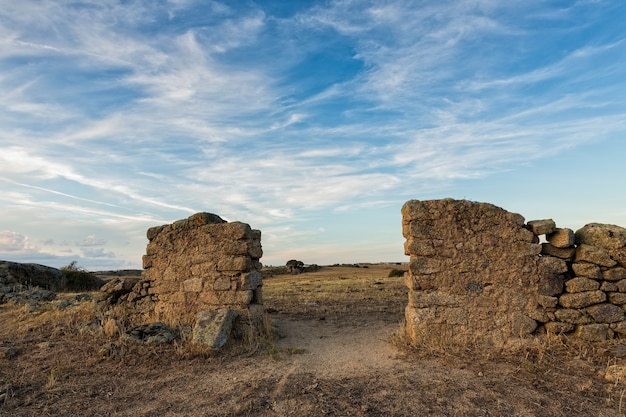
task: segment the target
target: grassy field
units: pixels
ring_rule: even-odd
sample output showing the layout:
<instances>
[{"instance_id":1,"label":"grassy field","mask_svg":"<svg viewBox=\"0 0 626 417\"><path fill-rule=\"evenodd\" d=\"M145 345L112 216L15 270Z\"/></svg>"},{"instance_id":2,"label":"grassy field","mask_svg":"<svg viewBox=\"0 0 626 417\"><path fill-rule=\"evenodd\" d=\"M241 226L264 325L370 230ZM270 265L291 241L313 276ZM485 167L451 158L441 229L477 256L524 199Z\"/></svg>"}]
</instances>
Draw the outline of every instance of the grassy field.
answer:
<instances>
[{"instance_id":1,"label":"grassy field","mask_svg":"<svg viewBox=\"0 0 626 417\"><path fill-rule=\"evenodd\" d=\"M558 337L542 337L518 350L499 352L449 348L444 344L414 348L404 345L400 332L407 293L402 277L389 277L389 272L401 266L389 264L361 265L357 268L348 266L325 267L318 272L295 275L278 275L264 280L264 302L268 311L268 322L277 329L277 339L249 341L213 355L193 346L185 336L170 345L148 346L130 343L123 337L128 322L120 311L106 309L94 301L75 301L74 294L63 294L58 301L40 304L36 309L10 304L0 306L0 416L385 416L623 416L626 409L625 361L610 353L626 349L618 340L594 345ZM73 304L60 309L63 299Z\"/></svg>"}]
</instances>

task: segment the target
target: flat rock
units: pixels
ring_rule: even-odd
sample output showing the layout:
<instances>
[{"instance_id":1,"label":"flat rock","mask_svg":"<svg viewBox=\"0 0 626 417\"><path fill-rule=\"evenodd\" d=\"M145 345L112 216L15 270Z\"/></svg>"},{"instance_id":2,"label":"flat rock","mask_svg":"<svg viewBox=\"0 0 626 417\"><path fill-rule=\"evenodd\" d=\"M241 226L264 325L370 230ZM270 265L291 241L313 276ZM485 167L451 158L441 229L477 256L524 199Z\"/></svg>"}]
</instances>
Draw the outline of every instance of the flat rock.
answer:
<instances>
[{"instance_id":1,"label":"flat rock","mask_svg":"<svg viewBox=\"0 0 626 417\"><path fill-rule=\"evenodd\" d=\"M581 308L590 306L596 304L603 303L606 299L606 295L603 291L598 290L594 291L588 291L576 293L567 293L562 295L559 299L560 304L564 307L569 308Z\"/></svg>"},{"instance_id":2,"label":"flat rock","mask_svg":"<svg viewBox=\"0 0 626 417\"><path fill-rule=\"evenodd\" d=\"M556 231L556 225L553 219L545 219L543 220L534 220L527 222L527 225L534 235L550 234Z\"/></svg>"},{"instance_id":3,"label":"flat rock","mask_svg":"<svg viewBox=\"0 0 626 417\"><path fill-rule=\"evenodd\" d=\"M581 277L576 277L565 282L566 292L571 293L578 293L586 291L594 291L600 289L600 283L597 281L589 278Z\"/></svg>"},{"instance_id":4,"label":"flat rock","mask_svg":"<svg viewBox=\"0 0 626 417\"><path fill-rule=\"evenodd\" d=\"M126 332L126 339L132 342L149 344L150 345L159 345L173 342L177 338L177 333L168 326L160 322L155 322L150 324L134 327Z\"/></svg>"},{"instance_id":5,"label":"flat rock","mask_svg":"<svg viewBox=\"0 0 626 417\"><path fill-rule=\"evenodd\" d=\"M574 334L578 337L584 340L592 342L597 342L607 340L609 328L609 324L588 324L586 325L579 325L576 330Z\"/></svg>"},{"instance_id":6,"label":"flat rock","mask_svg":"<svg viewBox=\"0 0 626 417\"><path fill-rule=\"evenodd\" d=\"M210 311L201 311L197 313L195 325L193 329L193 342L199 344L207 346L214 350L218 350L224 346L228 340L232 331L234 319L239 315L236 311L228 309L219 309Z\"/></svg>"},{"instance_id":7,"label":"flat rock","mask_svg":"<svg viewBox=\"0 0 626 417\"><path fill-rule=\"evenodd\" d=\"M598 323L609 323L620 322L625 319L624 310L619 306L607 303L590 306L586 310L588 314Z\"/></svg>"}]
</instances>

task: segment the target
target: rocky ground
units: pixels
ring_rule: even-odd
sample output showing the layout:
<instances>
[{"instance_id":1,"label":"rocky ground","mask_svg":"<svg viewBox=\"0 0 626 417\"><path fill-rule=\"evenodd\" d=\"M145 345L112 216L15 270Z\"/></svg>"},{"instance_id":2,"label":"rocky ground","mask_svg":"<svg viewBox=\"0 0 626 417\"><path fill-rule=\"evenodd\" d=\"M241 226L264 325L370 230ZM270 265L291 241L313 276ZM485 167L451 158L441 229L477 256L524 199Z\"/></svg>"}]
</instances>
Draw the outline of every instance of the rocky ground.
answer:
<instances>
[{"instance_id":1,"label":"rocky ground","mask_svg":"<svg viewBox=\"0 0 626 417\"><path fill-rule=\"evenodd\" d=\"M158 346L131 343L121 337L126 329L107 325L106 313L89 300L78 301L73 294L58 296L72 301L59 309L58 301L40 303L35 310L10 303L0 305L0 415L5 416L291 416L414 416L419 415L448 416L570 416L621 416L626 411L626 385L619 380L623 353L619 341L596 345L546 336L509 352L489 352L469 346L448 346L444 337L435 344L408 350L399 332L407 292L401 278L388 278L389 270L396 265L372 265L368 268L336 267L294 276L275 276L264 280L265 304L278 337L274 340L251 340L214 355L196 349L184 339Z\"/></svg>"}]
</instances>

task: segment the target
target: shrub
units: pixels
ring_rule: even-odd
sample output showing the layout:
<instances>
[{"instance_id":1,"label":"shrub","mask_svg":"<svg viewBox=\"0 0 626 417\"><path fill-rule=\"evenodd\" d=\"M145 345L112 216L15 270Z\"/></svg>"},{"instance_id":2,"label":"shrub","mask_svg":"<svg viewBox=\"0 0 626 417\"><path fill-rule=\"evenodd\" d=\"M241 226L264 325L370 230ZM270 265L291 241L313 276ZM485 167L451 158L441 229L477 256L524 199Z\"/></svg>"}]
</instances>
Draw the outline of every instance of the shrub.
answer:
<instances>
[{"instance_id":1,"label":"shrub","mask_svg":"<svg viewBox=\"0 0 626 417\"><path fill-rule=\"evenodd\" d=\"M97 277L95 274L88 271L81 267L78 267L76 261L72 261L69 265L61 268L61 270L67 278L67 282L66 286L63 290L68 292L89 291L97 290L104 285L104 281Z\"/></svg>"},{"instance_id":2,"label":"shrub","mask_svg":"<svg viewBox=\"0 0 626 417\"><path fill-rule=\"evenodd\" d=\"M388 277L403 277L405 272L404 270L394 269L393 269L389 272Z\"/></svg>"}]
</instances>

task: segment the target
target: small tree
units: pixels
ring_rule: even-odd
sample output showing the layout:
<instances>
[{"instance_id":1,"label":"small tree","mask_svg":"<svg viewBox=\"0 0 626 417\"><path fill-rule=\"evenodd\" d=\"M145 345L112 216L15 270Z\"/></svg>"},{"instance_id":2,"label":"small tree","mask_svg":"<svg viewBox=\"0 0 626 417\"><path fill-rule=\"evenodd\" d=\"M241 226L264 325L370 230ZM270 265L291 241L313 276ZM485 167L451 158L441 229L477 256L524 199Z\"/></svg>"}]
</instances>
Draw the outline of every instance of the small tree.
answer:
<instances>
[{"instance_id":1,"label":"small tree","mask_svg":"<svg viewBox=\"0 0 626 417\"><path fill-rule=\"evenodd\" d=\"M292 259L287 262L286 265L289 269L290 273L294 274L298 274L302 272L304 268L304 264L303 262L298 260Z\"/></svg>"},{"instance_id":2,"label":"small tree","mask_svg":"<svg viewBox=\"0 0 626 417\"><path fill-rule=\"evenodd\" d=\"M67 285L65 290L70 292L77 291L87 291L98 290L105 283L94 274L77 265L77 261L73 261L66 266L61 268L61 270L67 279Z\"/></svg>"}]
</instances>

